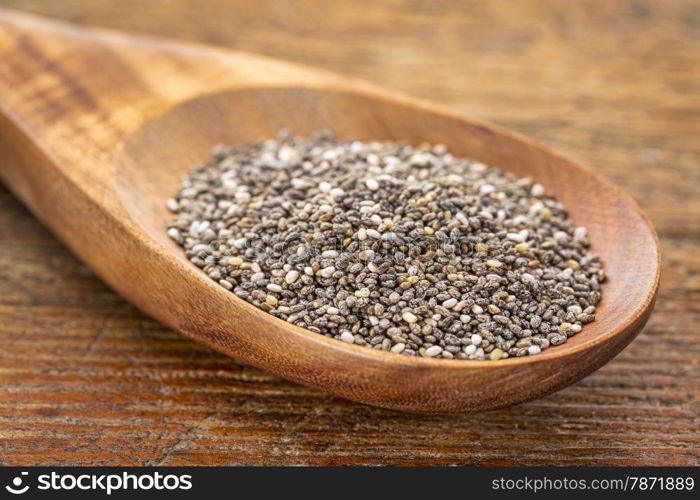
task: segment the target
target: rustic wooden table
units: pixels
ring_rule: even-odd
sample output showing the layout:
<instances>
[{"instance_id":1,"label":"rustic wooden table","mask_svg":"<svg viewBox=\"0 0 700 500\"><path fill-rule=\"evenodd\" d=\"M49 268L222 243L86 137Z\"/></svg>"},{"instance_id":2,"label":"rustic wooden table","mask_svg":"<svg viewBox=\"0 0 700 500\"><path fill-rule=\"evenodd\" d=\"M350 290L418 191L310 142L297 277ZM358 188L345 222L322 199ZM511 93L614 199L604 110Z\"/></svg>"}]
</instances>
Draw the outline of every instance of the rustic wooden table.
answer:
<instances>
[{"instance_id":1,"label":"rustic wooden table","mask_svg":"<svg viewBox=\"0 0 700 500\"><path fill-rule=\"evenodd\" d=\"M472 415L416 416L381 410L340 400L237 363L183 338L155 322L115 295L61 245L6 189L0 186L0 464L421 464L700 464L700 305L700 1L446 1L269 2L212 0L186 1L0 0L0 5L81 23L193 40L242 49L347 73L439 101L466 115L480 117L520 131L594 167L629 191L652 218L663 245L663 276L655 314L637 340L604 368L577 384L549 397L502 410Z\"/></svg>"}]
</instances>

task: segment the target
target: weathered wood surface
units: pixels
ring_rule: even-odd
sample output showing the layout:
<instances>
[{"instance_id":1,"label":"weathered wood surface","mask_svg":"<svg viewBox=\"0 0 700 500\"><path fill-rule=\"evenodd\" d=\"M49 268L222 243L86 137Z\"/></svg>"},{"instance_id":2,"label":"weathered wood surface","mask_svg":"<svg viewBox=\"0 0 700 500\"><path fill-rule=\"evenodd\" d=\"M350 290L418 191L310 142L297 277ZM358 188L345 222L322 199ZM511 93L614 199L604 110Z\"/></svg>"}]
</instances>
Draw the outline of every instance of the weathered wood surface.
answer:
<instances>
[{"instance_id":1,"label":"weathered wood surface","mask_svg":"<svg viewBox=\"0 0 700 500\"><path fill-rule=\"evenodd\" d=\"M609 1L427 2L234 2L220 0L156 2L0 0L0 4L81 23L182 38L233 47L344 72L447 104L463 114L480 117L520 131L596 168L632 193L654 222L663 244L663 278L656 310L646 329L619 357L583 381L550 397L503 410L467 416L415 416L371 408L339 400L230 361L160 326L111 292L82 265L5 190L0 186L0 464L698 464L700 460L699 357L700 283L700 2Z\"/></svg>"}]
</instances>

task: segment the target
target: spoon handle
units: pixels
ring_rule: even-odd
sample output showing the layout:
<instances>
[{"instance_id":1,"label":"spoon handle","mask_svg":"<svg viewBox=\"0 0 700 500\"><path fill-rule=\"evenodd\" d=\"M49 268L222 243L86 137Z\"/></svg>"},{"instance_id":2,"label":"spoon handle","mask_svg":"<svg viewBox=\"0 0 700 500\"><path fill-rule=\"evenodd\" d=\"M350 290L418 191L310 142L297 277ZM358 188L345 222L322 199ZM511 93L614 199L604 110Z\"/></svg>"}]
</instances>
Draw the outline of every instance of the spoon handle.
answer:
<instances>
[{"instance_id":1,"label":"spoon handle","mask_svg":"<svg viewBox=\"0 0 700 500\"><path fill-rule=\"evenodd\" d=\"M154 101L152 92L139 93L133 65L123 56L129 52L119 50L119 37L110 37L0 8L0 159L0 178L37 217L48 226L81 258L113 285L117 284L105 263L109 255L119 256L118 247L127 243L129 236L123 229L123 212L114 193L111 165L113 153L129 126L137 126L139 111Z\"/></svg>"},{"instance_id":2,"label":"spoon handle","mask_svg":"<svg viewBox=\"0 0 700 500\"><path fill-rule=\"evenodd\" d=\"M111 157L122 139L148 119L189 98L219 90L246 87L301 84L306 86L345 85L349 82L357 88L371 86L332 74L250 54L96 29L87 29L0 8L0 131L2 135L4 158L14 158L0 164L0 176L35 212L47 193L41 186L43 162L37 162L36 156L42 153L49 156L52 166L85 189L101 192L111 187Z\"/></svg>"}]
</instances>

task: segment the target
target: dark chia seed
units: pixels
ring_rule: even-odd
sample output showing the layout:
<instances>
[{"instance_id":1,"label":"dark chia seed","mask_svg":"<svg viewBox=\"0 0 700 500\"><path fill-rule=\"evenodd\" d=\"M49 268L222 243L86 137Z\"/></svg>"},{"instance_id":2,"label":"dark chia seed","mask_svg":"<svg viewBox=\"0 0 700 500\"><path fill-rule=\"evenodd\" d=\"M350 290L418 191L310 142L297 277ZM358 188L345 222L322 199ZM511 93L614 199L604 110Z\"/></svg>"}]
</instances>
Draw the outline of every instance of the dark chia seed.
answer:
<instances>
[{"instance_id":1,"label":"dark chia seed","mask_svg":"<svg viewBox=\"0 0 700 500\"><path fill-rule=\"evenodd\" d=\"M597 256L589 253L586 228L572 226L562 205L546 194L541 185L471 160L451 156L443 145L414 147L401 143L342 141L325 132L305 141L283 133L275 140L228 149L215 147L210 162L195 168L184 179L178 195L166 203L174 215L167 233L185 249L187 257L219 285L266 312L301 327L345 342L406 355L463 359L497 359L535 355L581 331L583 325L594 320L604 274Z\"/></svg>"}]
</instances>

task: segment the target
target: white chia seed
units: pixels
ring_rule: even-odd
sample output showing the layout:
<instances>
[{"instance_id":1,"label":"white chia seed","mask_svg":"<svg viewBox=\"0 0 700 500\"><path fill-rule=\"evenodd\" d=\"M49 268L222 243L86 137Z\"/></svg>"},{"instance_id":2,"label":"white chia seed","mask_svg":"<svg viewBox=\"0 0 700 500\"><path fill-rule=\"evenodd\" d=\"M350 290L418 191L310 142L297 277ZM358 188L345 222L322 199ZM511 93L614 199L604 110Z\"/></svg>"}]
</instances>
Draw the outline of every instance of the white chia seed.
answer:
<instances>
[{"instance_id":1,"label":"white chia seed","mask_svg":"<svg viewBox=\"0 0 700 500\"><path fill-rule=\"evenodd\" d=\"M350 343L350 344L354 343L354 336L349 332L346 331L341 333L340 338L343 342Z\"/></svg>"},{"instance_id":2,"label":"white chia seed","mask_svg":"<svg viewBox=\"0 0 700 500\"><path fill-rule=\"evenodd\" d=\"M370 178L365 181L367 188L371 191L375 191L379 189L379 183L374 179Z\"/></svg>"},{"instance_id":3,"label":"white chia seed","mask_svg":"<svg viewBox=\"0 0 700 500\"><path fill-rule=\"evenodd\" d=\"M531 346L527 348L527 352L531 355L539 354L541 352L541 348L539 346L535 345L531 345Z\"/></svg>"},{"instance_id":4,"label":"white chia seed","mask_svg":"<svg viewBox=\"0 0 700 500\"><path fill-rule=\"evenodd\" d=\"M437 345L434 345L434 346L427 348L424 353L426 357L434 357L440 354L443 350L443 348Z\"/></svg>"},{"instance_id":5,"label":"white chia seed","mask_svg":"<svg viewBox=\"0 0 700 500\"><path fill-rule=\"evenodd\" d=\"M457 299L453 298L449 298L451 299L445 300L441 305L447 309L451 309L458 303Z\"/></svg>"},{"instance_id":6,"label":"white chia seed","mask_svg":"<svg viewBox=\"0 0 700 500\"><path fill-rule=\"evenodd\" d=\"M403 313L402 318L408 323L416 323L418 320L417 316L410 312L407 312Z\"/></svg>"}]
</instances>

